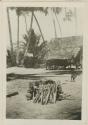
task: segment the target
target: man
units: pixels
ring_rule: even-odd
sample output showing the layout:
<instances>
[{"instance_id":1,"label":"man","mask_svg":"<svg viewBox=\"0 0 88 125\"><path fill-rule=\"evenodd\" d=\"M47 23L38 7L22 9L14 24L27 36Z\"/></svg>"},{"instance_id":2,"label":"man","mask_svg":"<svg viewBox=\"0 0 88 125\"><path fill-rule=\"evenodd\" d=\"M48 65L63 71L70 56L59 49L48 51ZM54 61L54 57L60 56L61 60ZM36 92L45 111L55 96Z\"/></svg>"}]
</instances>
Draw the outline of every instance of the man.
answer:
<instances>
[{"instance_id":1,"label":"man","mask_svg":"<svg viewBox=\"0 0 88 125\"><path fill-rule=\"evenodd\" d=\"M71 81L73 81L74 82L76 78L77 75L75 71L74 70L73 68L71 71Z\"/></svg>"}]
</instances>

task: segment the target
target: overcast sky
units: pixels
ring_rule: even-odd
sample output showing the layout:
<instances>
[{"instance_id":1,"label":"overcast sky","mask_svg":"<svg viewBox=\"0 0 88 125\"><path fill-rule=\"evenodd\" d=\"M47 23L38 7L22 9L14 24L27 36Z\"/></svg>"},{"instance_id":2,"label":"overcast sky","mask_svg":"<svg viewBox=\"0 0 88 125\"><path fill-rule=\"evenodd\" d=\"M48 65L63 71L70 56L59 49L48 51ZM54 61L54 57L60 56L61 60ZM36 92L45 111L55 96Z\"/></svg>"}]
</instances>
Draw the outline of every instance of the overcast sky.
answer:
<instances>
[{"instance_id":1,"label":"overcast sky","mask_svg":"<svg viewBox=\"0 0 88 125\"><path fill-rule=\"evenodd\" d=\"M82 24L81 20L82 22L81 17L82 19L81 14L82 10L79 8L76 9L77 15L77 21L76 23L74 16L71 21L65 21L63 20L64 16L64 9L59 15L58 13L58 17L61 27L62 33L62 37L71 36L78 35L82 35ZM52 15L50 11L49 10L49 14L46 16L40 12L35 12L35 14L37 18L39 23L44 36L45 40L49 41L53 38L55 37L54 30L53 22L52 19ZM11 10L10 13L11 26L12 32L12 36L13 42L16 42L17 40L17 16L15 10ZM20 16L20 41L24 41L23 36L26 32L25 23L24 17L22 16ZM35 32L35 33L40 34L38 27L34 19L33 21L33 28ZM61 36L60 32L59 27L56 19L55 21L57 33L57 37L61 37ZM29 30L31 15L30 13L27 17L27 22L28 28ZM9 31L7 34L8 43L7 43L9 46ZM74 11L74 8L71 9Z\"/></svg>"}]
</instances>

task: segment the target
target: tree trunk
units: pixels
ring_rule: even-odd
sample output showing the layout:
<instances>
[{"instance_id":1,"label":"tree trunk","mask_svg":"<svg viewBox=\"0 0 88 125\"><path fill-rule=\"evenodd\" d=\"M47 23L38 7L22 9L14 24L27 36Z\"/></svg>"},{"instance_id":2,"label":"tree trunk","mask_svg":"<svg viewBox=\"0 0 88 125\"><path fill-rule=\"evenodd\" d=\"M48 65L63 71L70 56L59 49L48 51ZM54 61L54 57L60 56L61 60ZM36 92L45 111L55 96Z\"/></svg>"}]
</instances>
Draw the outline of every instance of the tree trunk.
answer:
<instances>
[{"instance_id":1,"label":"tree trunk","mask_svg":"<svg viewBox=\"0 0 88 125\"><path fill-rule=\"evenodd\" d=\"M18 23L17 30L17 51L16 60L16 64L19 65L19 13L17 16L17 25Z\"/></svg>"},{"instance_id":2,"label":"tree trunk","mask_svg":"<svg viewBox=\"0 0 88 125\"><path fill-rule=\"evenodd\" d=\"M13 52L13 48L12 37L11 26L9 13L9 8L7 8L7 14L8 22L9 34L10 41L11 51L11 57L12 65L14 65L14 59L13 54L14 56Z\"/></svg>"},{"instance_id":3,"label":"tree trunk","mask_svg":"<svg viewBox=\"0 0 88 125\"><path fill-rule=\"evenodd\" d=\"M60 24L56 13L55 11L55 15L57 22L58 23L61 36L62 38L62 33Z\"/></svg>"},{"instance_id":4,"label":"tree trunk","mask_svg":"<svg viewBox=\"0 0 88 125\"><path fill-rule=\"evenodd\" d=\"M33 21L33 11L32 13L31 20L29 34L30 32L29 36L29 40L26 47L25 48L23 59L21 63L23 66L25 57L27 55L28 47L29 49L30 39L31 32Z\"/></svg>"},{"instance_id":5,"label":"tree trunk","mask_svg":"<svg viewBox=\"0 0 88 125\"><path fill-rule=\"evenodd\" d=\"M55 38L57 38L57 35L55 22L53 15L53 11L51 10L52 17L54 29Z\"/></svg>"},{"instance_id":6,"label":"tree trunk","mask_svg":"<svg viewBox=\"0 0 88 125\"><path fill-rule=\"evenodd\" d=\"M26 33L27 31L27 22L25 14L23 14L25 21Z\"/></svg>"},{"instance_id":7,"label":"tree trunk","mask_svg":"<svg viewBox=\"0 0 88 125\"><path fill-rule=\"evenodd\" d=\"M74 12L75 18L75 35L77 35L77 13L76 8L74 8Z\"/></svg>"},{"instance_id":8,"label":"tree trunk","mask_svg":"<svg viewBox=\"0 0 88 125\"><path fill-rule=\"evenodd\" d=\"M44 37L42 32L38 21L34 13L33 14L33 15L35 19L37 24L42 37L43 41L44 42L45 42Z\"/></svg>"},{"instance_id":9,"label":"tree trunk","mask_svg":"<svg viewBox=\"0 0 88 125\"><path fill-rule=\"evenodd\" d=\"M30 27L30 29L29 34L30 32L29 37L31 34L32 27L33 21L33 11L32 14ZM29 40L29 41L25 50L24 58L26 56L29 46L30 41L30 37Z\"/></svg>"},{"instance_id":10,"label":"tree trunk","mask_svg":"<svg viewBox=\"0 0 88 125\"><path fill-rule=\"evenodd\" d=\"M53 22L55 34L55 38L57 38L56 28L55 24L55 20L53 18Z\"/></svg>"}]
</instances>

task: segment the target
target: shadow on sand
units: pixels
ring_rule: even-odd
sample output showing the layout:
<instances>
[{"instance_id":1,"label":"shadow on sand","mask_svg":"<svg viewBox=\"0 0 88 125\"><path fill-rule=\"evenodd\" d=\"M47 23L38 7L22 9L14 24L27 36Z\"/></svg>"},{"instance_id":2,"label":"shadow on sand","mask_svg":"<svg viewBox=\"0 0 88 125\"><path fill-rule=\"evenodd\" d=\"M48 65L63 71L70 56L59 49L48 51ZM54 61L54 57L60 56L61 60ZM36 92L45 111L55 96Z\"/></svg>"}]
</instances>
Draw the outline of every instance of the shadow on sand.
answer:
<instances>
[{"instance_id":1,"label":"shadow on sand","mask_svg":"<svg viewBox=\"0 0 88 125\"><path fill-rule=\"evenodd\" d=\"M52 71L54 70L47 72L46 72L39 74L21 74L11 73L7 74L7 81L18 79L30 79L30 80L34 79L38 79L46 77L46 76L51 77L55 77L55 75L60 75L71 74L71 72L72 71L68 70L54 71L56 70ZM77 71L75 72L79 75L82 71Z\"/></svg>"}]
</instances>

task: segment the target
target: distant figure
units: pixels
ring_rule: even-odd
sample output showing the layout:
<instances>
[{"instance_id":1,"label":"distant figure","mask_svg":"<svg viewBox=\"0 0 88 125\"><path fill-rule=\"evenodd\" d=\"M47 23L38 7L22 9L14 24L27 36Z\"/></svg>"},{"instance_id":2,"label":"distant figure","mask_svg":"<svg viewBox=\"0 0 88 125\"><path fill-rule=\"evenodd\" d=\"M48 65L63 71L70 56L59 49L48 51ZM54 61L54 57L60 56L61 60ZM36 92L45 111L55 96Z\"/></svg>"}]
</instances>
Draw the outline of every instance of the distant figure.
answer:
<instances>
[{"instance_id":1,"label":"distant figure","mask_svg":"<svg viewBox=\"0 0 88 125\"><path fill-rule=\"evenodd\" d=\"M76 72L75 72L73 68L71 71L71 81L73 81L74 82L77 76Z\"/></svg>"}]
</instances>

